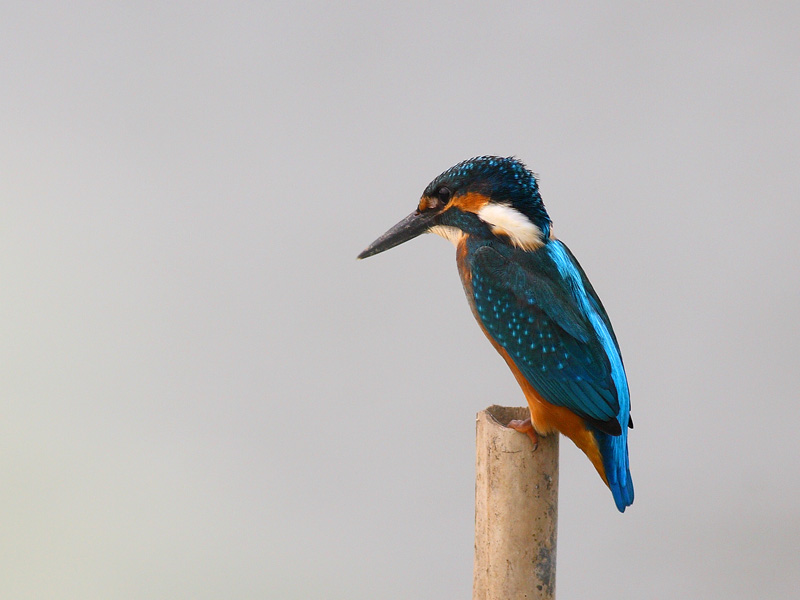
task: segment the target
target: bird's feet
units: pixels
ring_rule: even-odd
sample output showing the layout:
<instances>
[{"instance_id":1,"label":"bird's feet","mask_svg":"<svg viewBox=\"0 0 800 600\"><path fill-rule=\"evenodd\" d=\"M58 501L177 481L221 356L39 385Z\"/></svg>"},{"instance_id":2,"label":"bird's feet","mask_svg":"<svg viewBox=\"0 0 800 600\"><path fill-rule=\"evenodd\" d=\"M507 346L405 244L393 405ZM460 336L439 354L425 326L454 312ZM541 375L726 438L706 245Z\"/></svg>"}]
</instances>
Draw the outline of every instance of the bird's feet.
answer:
<instances>
[{"instance_id":1,"label":"bird's feet","mask_svg":"<svg viewBox=\"0 0 800 600\"><path fill-rule=\"evenodd\" d=\"M523 420L513 420L508 423L507 427L528 435L533 444L533 449L536 450L538 446L539 439L534 429L530 418Z\"/></svg>"}]
</instances>

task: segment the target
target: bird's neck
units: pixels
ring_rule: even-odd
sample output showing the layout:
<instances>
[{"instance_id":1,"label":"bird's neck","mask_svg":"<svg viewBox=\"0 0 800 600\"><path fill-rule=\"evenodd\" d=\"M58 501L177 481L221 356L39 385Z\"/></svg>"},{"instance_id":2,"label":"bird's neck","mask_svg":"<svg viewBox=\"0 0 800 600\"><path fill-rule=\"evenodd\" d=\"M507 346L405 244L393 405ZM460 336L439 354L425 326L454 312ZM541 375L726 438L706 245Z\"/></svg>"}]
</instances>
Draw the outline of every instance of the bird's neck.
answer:
<instances>
[{"instance_id":1,"label":"bird's neck","mask_svg":"<svg viewBox=\"0 0 800 600\"><path fill-rule=\"evenodd\" d=\"M460 211L452 211L447 214L441 223L431 228L430 231L450 241L457 246L466 236L473 240L495 241L530 251L540 248L547 242L547 234L526 216L513 208L497 204L490 204L480 208L478 212Z\"/></svg>"}]
</instances>

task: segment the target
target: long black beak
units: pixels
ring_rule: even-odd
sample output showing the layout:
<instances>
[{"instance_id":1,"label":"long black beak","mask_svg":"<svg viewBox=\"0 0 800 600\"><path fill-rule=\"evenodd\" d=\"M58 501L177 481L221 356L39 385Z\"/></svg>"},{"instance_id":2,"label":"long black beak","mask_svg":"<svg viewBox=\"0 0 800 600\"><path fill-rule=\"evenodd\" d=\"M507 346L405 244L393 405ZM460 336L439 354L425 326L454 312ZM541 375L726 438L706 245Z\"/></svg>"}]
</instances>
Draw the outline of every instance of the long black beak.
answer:
<instances>
[{"instance_id":1,"label":"long black beak","mask_svg":"<svg viewBox=\"0 0 800 600\"><path fill-rule=\"evenodd\" d=\"M376 240L356 258L363 259L387 250L412 239L427 231L434 223L437 213L422 213L415 211L393 227Z\"/></svg>"}]
</instances>

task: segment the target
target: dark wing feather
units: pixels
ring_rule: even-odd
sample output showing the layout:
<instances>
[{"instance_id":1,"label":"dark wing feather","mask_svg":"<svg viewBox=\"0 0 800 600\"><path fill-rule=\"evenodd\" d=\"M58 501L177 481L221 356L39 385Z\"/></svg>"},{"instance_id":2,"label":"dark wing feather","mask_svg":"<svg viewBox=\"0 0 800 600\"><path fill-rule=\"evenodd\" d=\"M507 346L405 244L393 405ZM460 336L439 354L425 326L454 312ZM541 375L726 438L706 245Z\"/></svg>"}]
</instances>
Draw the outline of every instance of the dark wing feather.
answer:
<instances>
[{"instance_id":1,"label":"dark wing feather","mask_svg":"<svg viewBox=\"0 0 800 600\"><path fill-rule=\"evenodd\" d=\"M560 276L557 268L544 252L526 253L519 251L511 260L493 248L485 246L475 252L471 260L473 294L478 317L492 338L506 350L518 368L544 399L553 404L566 407L608 433L619 434L621 430L616 418L620 408L611 374L610 362L588 316L582 310L569 287Z\"/></svg>"}]
</instances>

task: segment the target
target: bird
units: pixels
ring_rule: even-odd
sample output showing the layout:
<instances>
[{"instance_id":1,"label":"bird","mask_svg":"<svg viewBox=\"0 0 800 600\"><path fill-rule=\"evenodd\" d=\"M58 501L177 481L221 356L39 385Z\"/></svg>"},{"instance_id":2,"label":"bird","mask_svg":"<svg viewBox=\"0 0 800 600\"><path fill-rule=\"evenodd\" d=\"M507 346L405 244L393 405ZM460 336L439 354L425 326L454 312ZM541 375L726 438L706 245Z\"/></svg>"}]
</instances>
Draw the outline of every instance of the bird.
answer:
<instances>
[{"instance_id":1,"label":"bird","mask_svg":"<svg viewBox=\"0 0 800 600\"><path fill-rule=\"evenodd\" d=\"M509 427L528 434L536 447L538 436L559 432L572 440L587 457L611 492L618 511L622 512L634 502L634 489L629 467L628 428L632 429L629 388L620 348L609 317L586 274L568 247L553 234L552 222L542 200L536 176L517 157L479 156L459 163L440 174L424 189L416 210L387 231L357 256L359 260L381 253L427 232L439 235L455 245L458 270L471 311L487 338L509 366L527 401L530 419L509 422Z\"/></svg>"}]
</instances>

